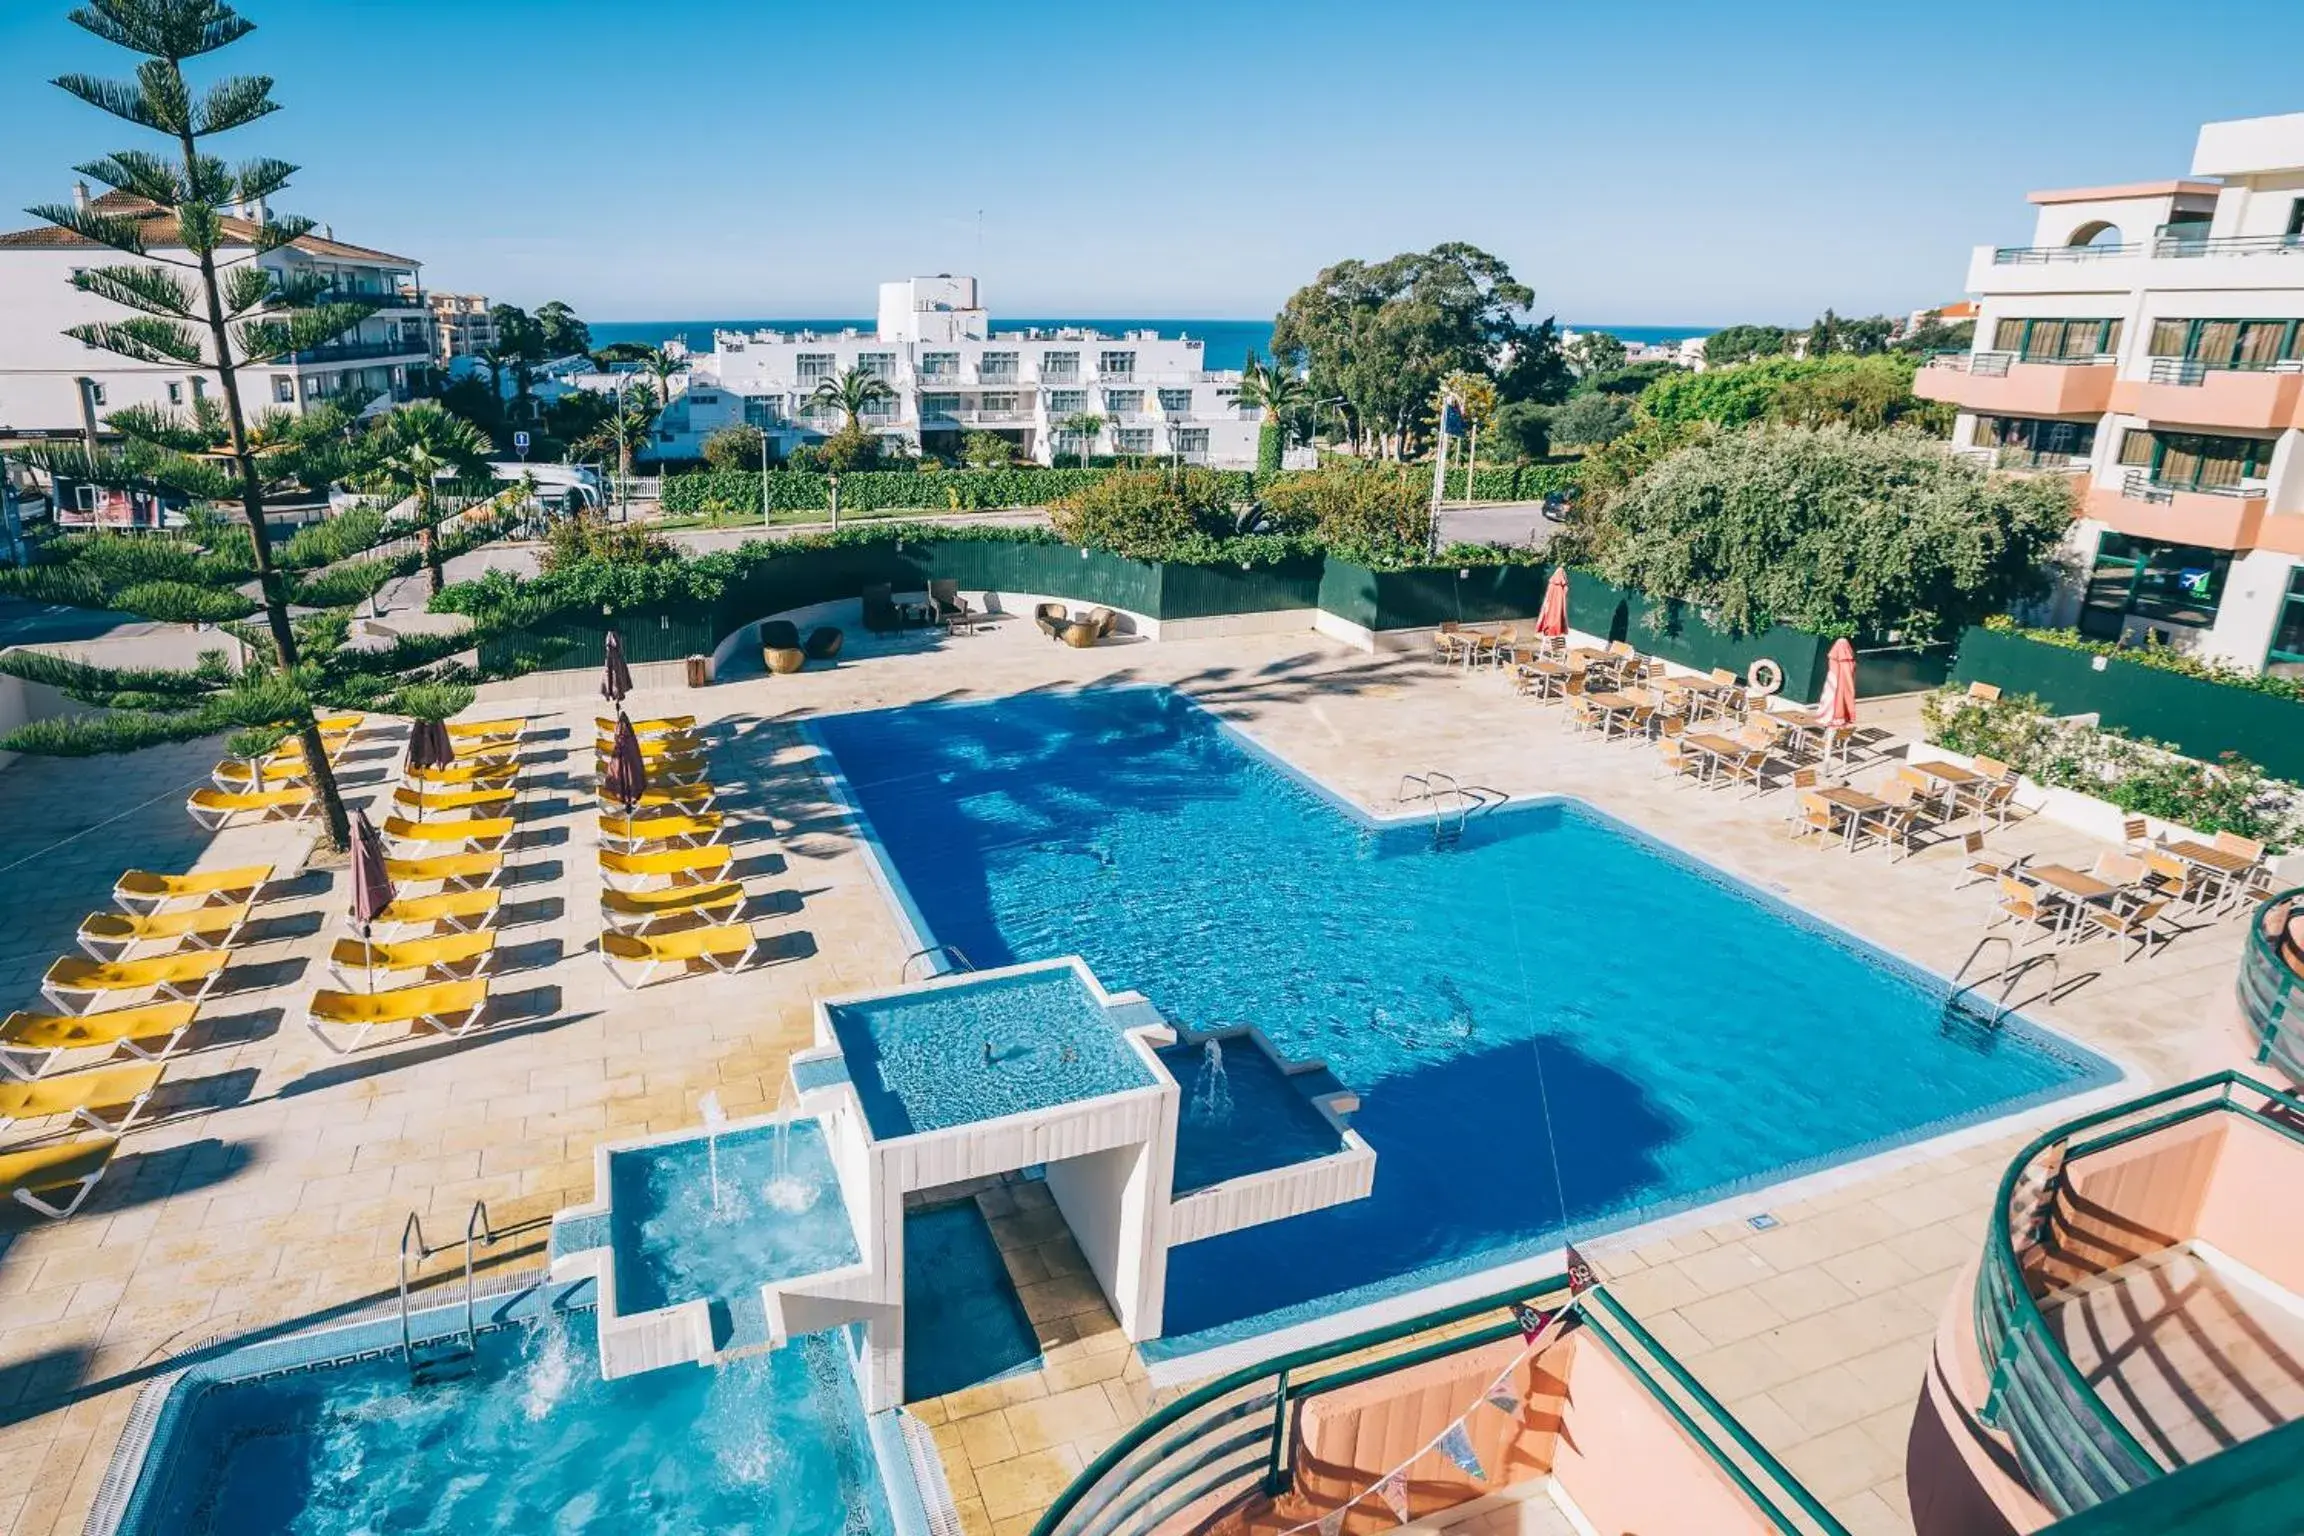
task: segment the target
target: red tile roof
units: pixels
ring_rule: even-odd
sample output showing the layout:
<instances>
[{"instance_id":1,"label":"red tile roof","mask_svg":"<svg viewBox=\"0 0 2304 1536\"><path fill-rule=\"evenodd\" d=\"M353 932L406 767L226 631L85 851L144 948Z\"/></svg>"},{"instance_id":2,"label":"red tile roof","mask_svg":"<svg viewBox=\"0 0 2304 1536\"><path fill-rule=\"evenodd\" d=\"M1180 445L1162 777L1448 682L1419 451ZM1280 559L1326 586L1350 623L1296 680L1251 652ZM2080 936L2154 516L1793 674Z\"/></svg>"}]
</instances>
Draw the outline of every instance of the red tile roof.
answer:
<instances>
[{"instance_id":1,"label":"red tile roof","mask_svg":"<svg viewBox=\"0 0 2304 1536\"><path fill-rule=\"evenodd\" d=\"M145 199L113 190L93 199L92 207L100 213L137 220L148 248L165 248L181 245L175 218ZM413 259L309 233L292 242L292 248L314 257L414 268L421 264ZM54 225L0 234L0 249L104 249L75 233ZM221 220L225 246L251 247L257 227L253 221L230 216Z\"/></svg>"}]
</instances>

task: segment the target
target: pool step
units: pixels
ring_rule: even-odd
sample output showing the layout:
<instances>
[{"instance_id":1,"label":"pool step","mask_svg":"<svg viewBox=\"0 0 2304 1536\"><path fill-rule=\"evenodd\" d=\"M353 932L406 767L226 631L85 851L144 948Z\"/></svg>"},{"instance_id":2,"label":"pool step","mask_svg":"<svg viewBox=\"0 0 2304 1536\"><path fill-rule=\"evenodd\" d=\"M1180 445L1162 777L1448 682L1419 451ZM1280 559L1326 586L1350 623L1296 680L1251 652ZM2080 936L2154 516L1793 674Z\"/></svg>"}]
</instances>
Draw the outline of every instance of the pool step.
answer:
<instances>
[{"instance_id":1,"label":"pool step","mask_svg":"<svg viewBox=\"0 0 2304 1536\"><path fill-rule=\"evenodd\" d=\"M413 1348L407 1357L412 1381L419 1385L436 1385L462 1379L471 1374L476 1364L476 1351L459 1336L426 1342Z\"/></svg>"}]
</instances>

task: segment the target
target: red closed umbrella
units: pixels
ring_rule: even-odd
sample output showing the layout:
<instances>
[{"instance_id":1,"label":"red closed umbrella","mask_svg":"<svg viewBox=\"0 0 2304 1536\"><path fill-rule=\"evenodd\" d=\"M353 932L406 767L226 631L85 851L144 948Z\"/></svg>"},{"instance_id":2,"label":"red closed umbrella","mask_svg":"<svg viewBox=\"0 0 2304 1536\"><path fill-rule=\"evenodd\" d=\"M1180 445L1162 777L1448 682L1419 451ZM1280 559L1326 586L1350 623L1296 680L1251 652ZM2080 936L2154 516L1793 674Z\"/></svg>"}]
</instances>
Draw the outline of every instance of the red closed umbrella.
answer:
<instances>
[{"instance_id":1,"label":"red closed umbrella","mask_svg":"<svg viewBox=\"0 0 2304 1536\"><path fill-rule=\"evenodd\" d=\"M623 711L619 709L613 747L602 785L609 795L623 804L628 817L647 788L646 768L636 733Z\"/></svg>"},{"instance_id":2,"label":"red closed umbrella","mask_svg":"<svg viewBox=\"0 0 2304 1536\"><path fill-rule=\"evenodd\" d=\"M1568 628L1567 619L1568 577L1565 567L1555 567L1549 580L1545 597L1535 624L1536 634L1548 637L1565 637Z\"/></svg>"},{"instance_id":3,"label":"red closed umbrella","mask_svg":"<svg viewBox=\"0 0 2304 1536\"><path fill-rule=\"evenodd\" d=\"M617 631L609 630L604 639L604 673L601 694L609 702L620 705L632 690L632 678L625 657L620 635Z\"/></svg>"},{"instance_id":4,"label":"red closed umbrella","mask_svg":"<svg viewBox=\"0 0 2304 1536\"><path fill-rule=\"evenodd\" d=\"M1852 727L1856 719L1856 657L1849 639L1842 638L1835 641L1828 654L1828 677L1816 711L1819 717L1827 726Z\"/></svg>"},{"instance_id":5,"label":"red closed umbrella","mask_svg":"<svg viewBox=\"0 0 2304 1536\"><path fill-rule=\"evenodd\" d=\"M381 837L365 810L354 812L351 829L351 915L360 928L363 945L367 943L371 924L393 901L395 892L386 865L386 856Z\"/></svg>"}]
</instances>

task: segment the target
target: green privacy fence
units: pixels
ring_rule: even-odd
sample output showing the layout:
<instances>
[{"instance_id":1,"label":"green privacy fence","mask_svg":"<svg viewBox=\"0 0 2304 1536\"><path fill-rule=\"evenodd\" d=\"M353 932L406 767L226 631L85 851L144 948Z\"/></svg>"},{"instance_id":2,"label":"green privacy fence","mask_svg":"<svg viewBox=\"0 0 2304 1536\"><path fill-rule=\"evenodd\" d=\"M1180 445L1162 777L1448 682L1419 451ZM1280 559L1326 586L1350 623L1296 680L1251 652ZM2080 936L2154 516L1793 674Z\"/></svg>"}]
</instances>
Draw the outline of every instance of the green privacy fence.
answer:
<instances>
[{"instance_id":1,"label":"green privacy fence","mask_svg":"<svg viewBox=\"0 0 2304 1536\"><path fill-rule=\"evenodd\" d=\"M717 642L713 618L690 611L686 613L637 613L591 619L565 619L485 639L477 647L479 666L493 676L541 670L589 669L604 665L605 635L612 624L620 633L628 663L676 661L695 654L710 654Z\"/></svg>"},{"instance_id":2,"label":"green privacy fence","mask_svg":"<svg viewBox=\"0 0 2304 1536\"><path fill-rule=\"evenodd\" d=\"M2208 761L2234 751L2283 779L2304 779L2304 704L2210 681L1978 627L1964 633L1952 677L1955 682L1984 681L2008 693L2034 694L2055 714L2097 714L2103 726L2170 745L2186 755Z\"/></svg>"}]
</instances>

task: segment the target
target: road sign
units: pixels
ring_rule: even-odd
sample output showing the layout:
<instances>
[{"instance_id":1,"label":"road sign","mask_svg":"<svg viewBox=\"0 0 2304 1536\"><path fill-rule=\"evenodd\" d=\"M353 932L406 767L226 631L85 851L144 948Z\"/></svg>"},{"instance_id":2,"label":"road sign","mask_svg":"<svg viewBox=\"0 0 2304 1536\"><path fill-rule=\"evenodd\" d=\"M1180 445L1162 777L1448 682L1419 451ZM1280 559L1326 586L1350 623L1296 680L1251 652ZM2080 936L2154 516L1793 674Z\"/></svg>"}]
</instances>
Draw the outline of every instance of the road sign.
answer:
<instances>
[{"instance_id":1,"label":"road sign","mask_svg":"<svg viewBox=\"0 0 2304 1536\"><path fill-rule=\"evenodd\" d=\"M527 430L519 430L512 435L516 452L524 461L526 455L530 450L532 442L531 435Z\"/></svg>"}]
</instances>

